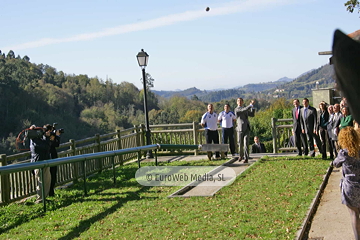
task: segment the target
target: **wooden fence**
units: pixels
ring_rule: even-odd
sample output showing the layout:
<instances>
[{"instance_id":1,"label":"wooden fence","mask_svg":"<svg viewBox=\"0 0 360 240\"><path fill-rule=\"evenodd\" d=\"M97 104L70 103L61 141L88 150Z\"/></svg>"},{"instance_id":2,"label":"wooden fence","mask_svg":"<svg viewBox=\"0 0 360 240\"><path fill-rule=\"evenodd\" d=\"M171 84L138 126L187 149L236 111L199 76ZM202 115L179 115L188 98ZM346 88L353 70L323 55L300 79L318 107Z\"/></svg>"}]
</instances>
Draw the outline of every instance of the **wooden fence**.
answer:
<instances>
[{"instance_id":1,"label":"wooden fence","mask_svg":"<svg viewBox=\"0 0 360 240\"><path fill-rule=\"evenodd\" d=\"M127 129L103 135L95 135L94 137L78 140L70 140L69 142L61 144L58 150L59 157L63 157L79 155L91 153L131 148L145 145L145 131L144 124ZM204 130L199 123L193 122L194 123L172 124L150 125L152 143L165 144L199 145L205 143ZM24 171L0 176L0 204L16 201L35 194L37 183L31 171ZM86 174L87 175L97 172L99 172L112 166L112 159L108 158L89 160L86 165L86 169L83 169L83 165L76 163L66 164L58 166L58 172L56 181L56 185L60 185L68 182L75 181ZM274 153L280 151L290 151L294 149L283 146L285 139L288 139L291 133L291 125L277 125L277 122L292 121L288 119L281 120L273 119L273 123ZM4 154L0 154L0 167L12 164L18 164L25 163L30 161L30 151L8 156ZM116 165L121 165L125 162L137 158L137 152L116 156L114 160ZM175 152L189 151L194 153L195 155L199 154L199 150L187 149L171 150L163 149L158 153L167 152L176 154ZM221 142L221 128L219 128L219 142Z\"/></svg>"},{"instance_id":2,"label":"wooden fence","mask_svg":"<svg viewBox=\"0 0 360 240\"><path fill-rule=\"evenodd\" d=\"M290 142L290 138L293 134L292 135L293 120L291 119L280 119L272 118L271 120L273 143L273 153L275 153L287 151L295 151L298 149L294 146L291 146Z\"/></svg>"},{"instance_id":3,"label":"wooden fence","mask_svg":"<svg viewBox=\"0 0 360 240\"><path fill-rule=\"evenodd\" d=\"M76 140L70 140L69 142L61 144L58 149L58 157L65 157L98 152L115 150L135 147L144 145L143 130L143 126L139 126L103 135L96 135L92 137L75 141ZM0 176L0 204L16 201L35 194L37 184L32 171L24 171L11 174L3 175ZM104 158L99 160L89 160L86 166L86 169L83 169L83 165L77 163L61 165L57 167L58 169L56 185L60 185L68 182L75 181L86 173L86 175L91 174L96 172L100 172L104 169L111 167L112 163L111 158ZM0 167L12 164L20 164L30 162L30 151L8 156L4 154L0 154ZM130 153L124 155L116 156L114 160L116 165L121 165L126 161L128 161L137 157L137 153Z\"/></svg>"}]
</instances>

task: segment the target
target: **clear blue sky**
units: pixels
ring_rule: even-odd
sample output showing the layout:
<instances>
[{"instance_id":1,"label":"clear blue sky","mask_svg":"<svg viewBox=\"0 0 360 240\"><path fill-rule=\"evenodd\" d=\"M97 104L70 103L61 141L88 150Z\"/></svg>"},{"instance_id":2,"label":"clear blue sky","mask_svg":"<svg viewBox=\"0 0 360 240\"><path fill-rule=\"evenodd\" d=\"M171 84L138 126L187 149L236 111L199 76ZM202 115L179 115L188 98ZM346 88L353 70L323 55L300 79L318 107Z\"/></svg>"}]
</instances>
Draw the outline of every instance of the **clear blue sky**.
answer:
<instances>
[{"instance_id":1,"label":"clear blue sky","mask_svg":"<svg viewBox=\"0 0 360 240\"><path fill-rule=\"evenodd\" d=\"M251 83L275 81L284 76L294 78L311 69L317 68L327 63L329 56L319 56L317 52L331 50L333 31L338 28L348 34L360 28L360 14L347 12L344 6L345 0L242 0L238 1L216 0L143 0L129 1L125 0L91 1L64 0L60 1L21 0L15 1L5 0L1 3L0 20L1 33L0 42L0 49L7 54L10 49L17 55L30 57L30 62L47 64L67 74L86 74L90 77L108 78L117 83L125 81L133 83L140 89L141 70L137 63L136 55L143 48L150 56L147 71L155 80L153 90L174 90L194 87L208 90L222 88L226 89ZM210 7L210 11L206 12L205 7Z\"/></svg>"}]
</instances>

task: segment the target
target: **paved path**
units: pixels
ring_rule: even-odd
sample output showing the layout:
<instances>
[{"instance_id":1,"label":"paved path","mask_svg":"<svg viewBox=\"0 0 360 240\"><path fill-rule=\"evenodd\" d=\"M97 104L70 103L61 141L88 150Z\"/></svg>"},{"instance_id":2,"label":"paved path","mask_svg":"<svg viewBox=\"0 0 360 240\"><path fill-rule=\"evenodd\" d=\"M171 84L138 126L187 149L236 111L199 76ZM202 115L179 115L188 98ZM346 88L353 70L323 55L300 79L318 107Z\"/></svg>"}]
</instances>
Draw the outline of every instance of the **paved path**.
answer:
<instances>
[{"instance_id":1,"label":"paved path","mask_svg":"<svg viewBox=\"0 0 360 240\"><path fill-rule=\"evenodd\" d=\"M341 203L341 195L339 187L340 180L342 176L341 168L334 168L330 176L320 201L319 205L312 221L309 233L309 239L340 240L353 240L354 237L351 225L350 216L348 212L347 207Z\"/></svg>"},{"instance_id":2,"label":"paved path","mask_svg":"<svg viewBox=\"0 0 360 240\"><path fill-rule=\"evenodd\" d=\"M208 186L208 182L203 182L205 183L201 183L195 187L194 187L183 193L182 192L181 194L182 190L180 190L172 195L170 196L184 197L205 196L212 196L216 194L219 190L221 190L224 186L220 185L216 186ZM222 165L226 168L216 168L220 170L220 171L215 174L217 174L223 172L224 172L226 176L226 172L229 173L229 170L225 170L226 169L231 168L237 176L241 174L244 171L252 164L258 160L260 158L255 158L251 159L248 163L244 163L237 161L237 158L232 158L225 164Z\"/></svg>"}]
</instances>

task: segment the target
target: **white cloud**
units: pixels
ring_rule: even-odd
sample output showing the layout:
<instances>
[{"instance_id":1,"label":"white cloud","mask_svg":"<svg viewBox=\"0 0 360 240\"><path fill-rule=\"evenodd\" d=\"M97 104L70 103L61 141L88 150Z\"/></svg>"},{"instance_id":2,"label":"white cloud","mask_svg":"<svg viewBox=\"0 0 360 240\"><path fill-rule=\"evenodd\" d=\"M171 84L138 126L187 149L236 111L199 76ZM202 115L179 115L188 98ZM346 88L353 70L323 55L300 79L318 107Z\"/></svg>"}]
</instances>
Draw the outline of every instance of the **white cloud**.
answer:
<instances>
[{"instance_id":1,"label":"white cloud","mask_svg":"<svg viewBox=\"0 0 360 240\"><path fill-rule=\"evenodd\" d=\"M239 1L226 3L224 6L211 8L209 12L207 12L203 9L194 11L187 11L182 13L174 14L142 22L117 26L118 27L108 28L97 32L81 34L66 38L45 38L38 40L16 45L4 47L5 52L11 50L18 50L35 48L59 43L85 41L110 36L118 35L126 33L152 29L164 26L172 25L180 22L191 21L202 18L223 15L234 14L232 13L255 11L264 9L269 10L270 7L276 7L276 6L289 4L295 1L289 0L247 0L243 1Z\"/></svg>"}]
</instances>

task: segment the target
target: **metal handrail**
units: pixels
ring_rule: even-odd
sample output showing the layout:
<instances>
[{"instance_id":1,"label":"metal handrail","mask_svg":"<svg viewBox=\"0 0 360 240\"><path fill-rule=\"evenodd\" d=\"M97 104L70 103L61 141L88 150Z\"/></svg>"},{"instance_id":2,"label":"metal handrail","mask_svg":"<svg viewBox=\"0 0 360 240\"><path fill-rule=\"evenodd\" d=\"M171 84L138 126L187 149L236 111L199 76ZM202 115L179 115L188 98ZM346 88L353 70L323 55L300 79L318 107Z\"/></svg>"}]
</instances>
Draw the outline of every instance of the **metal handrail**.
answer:
<instances>
[{"instance_id":1,"label":"metal handrail","mask_svg":"<svg viewBox=\"0 0 360 240\"><path fill-rule=\"evenodd\" d=\"M164 144L155 144L119 150L101 152L65 157L49 160L45 160L36 162L17 164L9 165L0 167L0 175L2 175L24 171L39 169L41 170L40 177L43 183L43 172L44 168L56 166L64 164L74 163L81 162L85 165L87 160L98 159L106 157L112 157L113 180L115 185L115 178L116 180L115 170L114 156L130 153L139 152L138 156L138 165L140 169L140 159L141 151L153 150L162 149L197 149L201 148L201 145L186 145ZM84 173L84 195L87 195L86 184L86 173ZM44 213L46 210L46 198L42 198L44 209ZM42 196L45 196L44 184L42 184ZM155 150L155 163L157 166L157 155Z\"/></svg>"}]
</instances>

